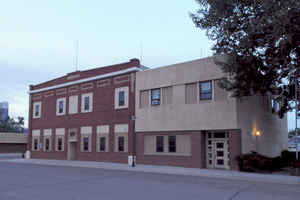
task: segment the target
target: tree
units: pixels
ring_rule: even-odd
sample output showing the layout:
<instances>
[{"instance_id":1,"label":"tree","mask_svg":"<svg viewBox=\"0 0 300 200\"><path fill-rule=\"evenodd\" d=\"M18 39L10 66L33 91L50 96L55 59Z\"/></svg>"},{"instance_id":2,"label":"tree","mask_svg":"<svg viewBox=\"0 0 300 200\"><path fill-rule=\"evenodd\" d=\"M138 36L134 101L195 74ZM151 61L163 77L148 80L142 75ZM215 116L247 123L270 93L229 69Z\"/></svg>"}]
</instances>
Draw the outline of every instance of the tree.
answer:
<instances>
[{"instance_id":1,"label":"tree","mask_svg":"<svg viewBox=\"0 0 300 200\"><path fill-rule=\"evenodd\" d=\"M200 7L196 13L191 14L192 19L197 27L207 31L207 36L215 42L213 48L215 55L223 55L223 59L215 59L215 63L221 67L224 73L228 73L230 78L224 77L220 82L220 86L229 91L237 98L246 96L271 94L275 96L275 101L280 102L281 108L278 116L283 117L285 113L292 109L291 102L294 97L292 90L294 86L294 77L300 75L300 0L195 0L199 3Z\"/></svg>"},{"instance_id":2,"label":"tree","mask_svg":"<svg viewBox=\"0 0 300 200\"><path fill-rule=\"evenodd\" d=\"M0 132L18 132L23 133L24 131L24 118L22 117L17 117L18 121L16 121L12 118L9 117L5 120L0 120Z\"/></svg>"}]
</instances>

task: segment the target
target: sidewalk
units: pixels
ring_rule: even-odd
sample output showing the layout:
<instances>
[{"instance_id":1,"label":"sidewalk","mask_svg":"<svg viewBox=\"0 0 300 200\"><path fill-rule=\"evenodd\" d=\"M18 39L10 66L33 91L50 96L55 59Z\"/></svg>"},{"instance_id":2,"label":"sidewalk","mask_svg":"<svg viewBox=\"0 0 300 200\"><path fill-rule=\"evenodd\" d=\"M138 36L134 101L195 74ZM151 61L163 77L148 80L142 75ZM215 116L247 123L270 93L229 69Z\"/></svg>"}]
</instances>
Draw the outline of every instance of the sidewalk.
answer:
<instances>
[{"instance_id":1,"label":"sidewalk","mask_svg":"<svg viewBox=\"0 0 300 200\"><path fill-rule=\"evenodd\" d=\"M281 175L261 174L241 172L226 170L200 169L191 168L175 167L165 166L143 165L139 164L135 167L131 167L126 164L112 163L81 161L55 160L32 159L28 160L22 159L11 159L9 160L4 160L0 161L1 162L23 163L26 164L51 165L56 166L85 167L90 168L98 168L112 170L116 170L138 172L142 172L163 174L180 175L194 176L214 178L218 178L236 180L241 180L254 182L273 183L285 184L300 185L300 177L292 176Z\"/></svg>"}]
</instances>

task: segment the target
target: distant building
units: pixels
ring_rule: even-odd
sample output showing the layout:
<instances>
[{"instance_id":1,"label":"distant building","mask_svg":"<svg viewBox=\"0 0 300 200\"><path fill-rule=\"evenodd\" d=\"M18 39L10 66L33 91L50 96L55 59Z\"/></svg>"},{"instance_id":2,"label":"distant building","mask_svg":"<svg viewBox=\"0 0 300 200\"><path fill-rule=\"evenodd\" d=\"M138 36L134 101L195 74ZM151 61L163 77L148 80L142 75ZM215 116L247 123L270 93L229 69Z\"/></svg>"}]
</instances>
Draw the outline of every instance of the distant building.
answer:
<instances>
[{"instance_id":1,"label":"distant building","mask_svg":"<svg viewBox=\"0 0 300 200\"><path fill-rule=\"evenodd\" d=\"M8 117L8 112L9 106L8 102L0 102L0 120L6 120Z\"/></svg>"}]
</instances>

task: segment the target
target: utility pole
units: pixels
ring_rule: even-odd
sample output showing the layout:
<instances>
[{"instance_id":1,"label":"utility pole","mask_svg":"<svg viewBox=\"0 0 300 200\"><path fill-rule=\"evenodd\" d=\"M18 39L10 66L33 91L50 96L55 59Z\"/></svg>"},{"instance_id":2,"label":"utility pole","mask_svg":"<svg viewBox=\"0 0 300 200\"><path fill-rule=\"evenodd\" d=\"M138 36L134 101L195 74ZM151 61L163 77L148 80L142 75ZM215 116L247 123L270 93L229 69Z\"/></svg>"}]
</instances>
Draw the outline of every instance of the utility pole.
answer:
<instances>
[{"instance_id":1,"label":"utility pole","mask_svg":"<svg viewBox=\"0 0 300 200\"><path fill-rule=\"evenodd\" d=\"M298 137L298 128L297 123L298 125L297 121L298 123L297 119L298 121L298 73L296 69L295 74L295 134L297 139ZM298 160L298 143L296 143L296 160Z\"/></svg>"}]
</instances>

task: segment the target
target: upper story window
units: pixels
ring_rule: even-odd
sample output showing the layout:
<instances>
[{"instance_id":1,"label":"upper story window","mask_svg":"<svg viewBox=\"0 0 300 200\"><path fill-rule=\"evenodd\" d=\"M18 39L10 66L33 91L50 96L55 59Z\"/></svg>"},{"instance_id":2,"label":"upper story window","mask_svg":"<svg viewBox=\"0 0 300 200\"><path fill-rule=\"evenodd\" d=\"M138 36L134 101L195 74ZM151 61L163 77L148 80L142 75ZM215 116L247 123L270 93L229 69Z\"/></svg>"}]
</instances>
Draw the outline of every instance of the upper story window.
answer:
<instances>
[{"instance_id":1,"label":"upper story window","mask_svg":"<svg viewBox=\"0 0 300 200\"><path fill-rule=\"evenodd\" d=\"M160 105L161 94L161 90L159 89L152 89L151 92L151 105Z\"/></svg>"},{"instance_id":2,"label":"upper story window","mask_svg":"<svg viewBox=\"0 0 300 200\"><path fill-rule=\"evenodd\" d=\"M119 91L119 106L124 106L125 104L125 92L123 91Z\"/></svg>"},{"instance_id":3,"label":"upper story window","mask_svg":"<svg viewBox=\"0 0 300 200\"><path fill-rule=\"evenodd\" d=\"M200 91L199 92L200 96L200 100L211 100L212 98L212 81L204 81L206 82L201 82L199 83L199 87Z\"/></svg>"},{"instance_id":4,"label":"upper story window","mask_svg":"<svg viewBox=\"0 0 300 200\"><path fill-rule=\"evenodd\" d=\"M40 118L41 116L41 102L34 102L33 105L33 118Z\"/></svg>"},{"instance_id":5,"label":"upper story window","mask_svg":"<svg viewBox=\"0 0 300 200\"><path fill-rule=\"evenodd\" d=\"M76 95L74 96L70 96L69 99L69 114L74 114L78 113L78 96Z\"/></svg>"},{"instance_id":6,"label":"upper story window","mask_svg":"<svg viewBox=\"0 0 300 200\"><path fill-rule=\"evenodd\" d=\"M86 94L82 94L81 107L81 112L85 113L86 112L92 112L93 108L93 93L88 93Z\"/></svg>"},{"instance_id":7,"label":"upper story window","mask_svg":"<svg viewBox=\"0 0 300 200\"><path fill-rule=\"evenodd\" d=\"M57 106L56 115L65 115L66 105L66 98L60 98L58 99L57 100Z\"/></svg>"},{"instance_id":8,"label":"upper story window","mask_svg":"<svg viewBox=\"0 0 300 200\"><path fill-rule=\"evenodd\" d=\"M122 87L120 88L116 88L115 91L115 98L114 102L115 106L115 109L119 109L128 108L129 104L129 87Z\"/></svg>"},{"instance_id":9,"label":"upper story window","mask_svg":"<svg viewBox=\"0 0 300 200\"><path fill-rule=\"evenodd\" d=\"M85 96L87 97L84 97L84 109L85 111L89 110L90 105L89 102L90 104L89 96Z\"/></svg>"}]
</instances>

